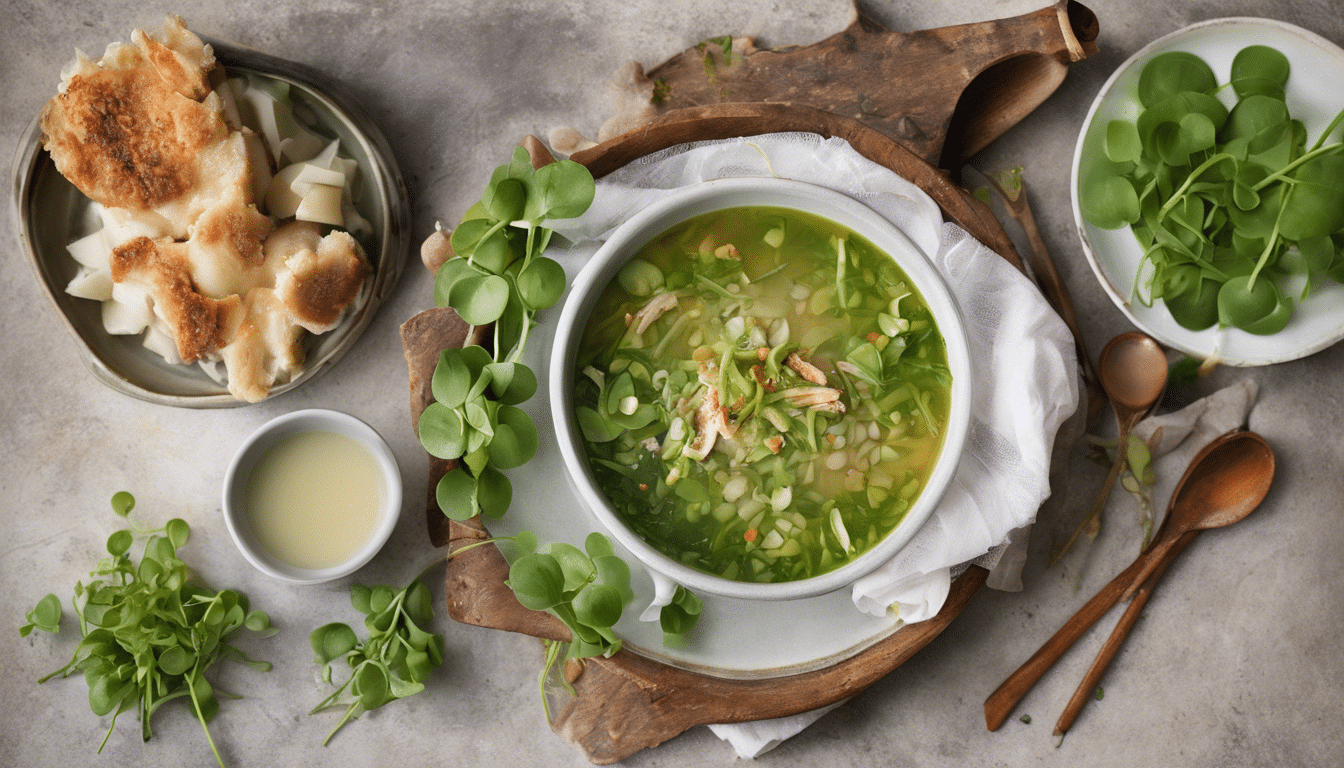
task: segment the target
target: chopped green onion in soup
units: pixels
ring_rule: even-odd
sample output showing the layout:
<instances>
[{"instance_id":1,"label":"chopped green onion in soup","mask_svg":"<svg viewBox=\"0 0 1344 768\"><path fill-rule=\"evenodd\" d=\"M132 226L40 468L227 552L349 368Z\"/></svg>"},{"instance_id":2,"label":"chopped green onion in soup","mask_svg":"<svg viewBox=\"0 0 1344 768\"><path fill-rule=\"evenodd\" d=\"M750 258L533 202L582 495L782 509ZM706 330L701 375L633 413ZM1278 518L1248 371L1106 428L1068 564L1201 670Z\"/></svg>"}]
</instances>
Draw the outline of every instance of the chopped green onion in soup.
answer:
<instances>
[{"instance_id":1,"label":"chopped green onion in soup","mask_svg":"<svg viewBox=\"0 0 1344 768\"><path fill-rule=\"evenodd\" d=\"M847 229L826 220L791 210L761 207L728 209L692 218L657 237L640 251L603 291L585 329L579 354L576 401L587 456L599 485L629 528L666 555L700 571L739 581L778 582L809 578L841 567L873 547L900 523L926 484L946 432L951 381L944 342L923 299L892 259Z\"/></svg>"}]
</instances>

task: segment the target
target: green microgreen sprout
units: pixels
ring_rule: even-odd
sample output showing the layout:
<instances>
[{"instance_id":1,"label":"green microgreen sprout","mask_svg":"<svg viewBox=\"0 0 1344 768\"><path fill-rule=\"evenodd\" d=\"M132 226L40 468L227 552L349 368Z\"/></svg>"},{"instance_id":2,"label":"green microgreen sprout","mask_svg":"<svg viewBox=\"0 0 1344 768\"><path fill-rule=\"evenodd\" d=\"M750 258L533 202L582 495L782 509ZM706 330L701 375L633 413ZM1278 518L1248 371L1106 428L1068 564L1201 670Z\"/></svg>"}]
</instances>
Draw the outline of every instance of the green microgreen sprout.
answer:
<instances>
[{"instance_id":1,"label":"green microgreen sprout","mask_svg":"<svg viewBox=\"0 0 1344 768\"><path fill-rule=\"evenodd\" d=\"M1303 300L1323 278L1344 281L1344 142L1326 143L1344 118L1342 110L1308 149L1305 128L1288 113L1284 94L1291 67L1281 51L1255 44L1240 51L1234 59L1228 84L1238 99L1230 111L1214 94L1222 89L1207 64L1189 52L1169 52L1153 57L1141 71L1137 96L1143 108L1136 121L1113 120L1104 128L1103 155L1083 178L1078 199L1085 219L1104 230L1130 226L1143 249L1131 297L1149 306L1160 298L1178 324L1194 331L1218 325L1260 335L1276 334L1292 319L1294 299ZM1287 289L1292 278L1304 285L1295 298Z\"/></svg>"},{"instance_id":2,"label":"green microgreen sprout","mask_svg":"<svg viewBox=\"0 0 1344 768\"><path fill-rule=\"evenodd\" d=\"M470 325L494 324L493 352L479 346L443 350L430 383L434 400L421 415L417 428L423 448L434 457L459 462L437 482L435 498L447 517L460 522L476 517L497 518L505 514L512 501L512 484L502 470L522 467L536 454L539 441L536 424L520 406L535 394L538 382L532 370L520 362L538 313L557 304L568 282L561 264L543 255L554 234L544 223L581 216L596 195L594 178L582 164L564 159L534 169L527 151L516 147L509 163L497 166L479 202L469 209L449 239L456 257L444 262L435 278L435 303L452 308ZM552 544L548 554L537 554L537 536L524 531L517 536L486 540L455 551L454 555L483 544L511 539L520 554L507 583L524 606L553 612L572 629L567 659L612 654L621 646L612 629L630 598L628 569L602 535L589 536L587 556L570 545ZM653 406L639 405L631 412L613 416L578 412L586 432L594 421L611 430L642 427L654 418ZM632 263L621 274L634 291L652 293L663 287L663 275L655 266ZM699 600L689 593L670 611L680 613L671 623L688 631L699 611ZM557 593L536 591L554 586L547 580L549 561L565 561L571 577ZM591 573L590 583L575 584L575 572ZM732 51L730 39L722 47L726 56ZM555 659L549 657L543 680Z\"/></svg>"},{"instance_id":3,"label":"green microgreen sprout","mask_svg":"<svg viewBox=\"0 0 1344 768\"><path fill-rule=\"evenodd\" d=\"M262 671L269 671L271 664L253 660L227 640L243 627L265 638L276 633L266 613L249 609L246 597L233 590L214 591L198 582L176 553L189 539L190 527L184 520L173 518L164 528L153 531L118 530L107 539L108 556L96 564L89 583L76 582L72 602L82 636L70 663L38 680L82 672L89 687L89 707L98 716L112 714L112 722L97 751L102 752L120 714L135 707L144 742L152 737L151 717L163 703L180 698L188 698L218 764L224 765L207 725L220 709L217 694L232 698L241 697L214 687L204 675L220 659L227 658ZM56 633L63 615L59 599L49 593L27 616L29 623L19 630L26 637L33 628ZM129 493L119 492L112 497L113 512L124 519L135 506L135 500ZM128 555L137 533L150 533L138 564Z\"/></svg>"},{"instance_id":4,"label":"green microgreen sprout","mask_svg":"<svg viewBox=\"0 0 1344 768\"><path fill-rule=\"evenodd\" d=\"M434 617L431 594L418 577L399 592L385 585L373 586L354 584L351 589L351 605L365 616L364 624L369 636L361 643L354 630L344 623L331 623L317 628L310 634L309 641L325 682L332 683L332 662L344 658L351 670L350 675L338 689L311 710L310 715L343 704L346 708L341 719L323 741L324 747L343 726L363 713L420 692L433 670L444 662L444 641L442 636L428 631ZM349 697L341 697L349 690Z\"/></svg>"},{"instance_id":5,"label":"green microgreen sprout","mask_svg":"<svg viewBox=\"0 0 1344 768\"><path fill-rule=\"evenodd\" d=\"M513 540L521 555L511 564L507 584L522 605L532 610L547 611L558 618L570 629L571 636L565 660L599 656L610 657L620 650L622 643L612 629L621 616L624 606L633 599L628 565L616 555L611 541L595 531L586 538L583 549L561 542L552 543L546 553L527 549L528 545L536 545L535 537ZM558 657L558 652L551 647L540 679L543 684ZM549 722L550 715L543 688L543 707Z\"/></svg>"}]
</instances>

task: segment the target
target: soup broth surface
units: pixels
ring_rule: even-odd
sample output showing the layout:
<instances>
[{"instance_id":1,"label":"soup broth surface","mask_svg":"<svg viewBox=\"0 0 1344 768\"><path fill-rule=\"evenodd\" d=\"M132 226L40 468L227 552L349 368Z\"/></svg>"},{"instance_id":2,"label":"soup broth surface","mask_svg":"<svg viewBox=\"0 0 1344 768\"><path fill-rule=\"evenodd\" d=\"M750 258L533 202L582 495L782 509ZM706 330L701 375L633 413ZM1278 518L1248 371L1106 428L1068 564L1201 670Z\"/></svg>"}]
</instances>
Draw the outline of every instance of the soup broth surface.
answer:
<instances>
[{"instance_id":1,"label":"soup broth surface","mask_svg":"<svg viewBox=\"0 0 1344 768\"><path fill-rule=\"evenodd\" d=\"M873 547L899 524L925 485L941 447L948 417L950 384L944 341L924 300L891 258L848 229L824 219L788 209L753 207L710 212L677 225L642 248L600 295L583 334L576 377L577 413L593 475L623 521L650 545L681 563L732 580L775 583L808 578L840 567Z\"/></svg>"}]
</instances>

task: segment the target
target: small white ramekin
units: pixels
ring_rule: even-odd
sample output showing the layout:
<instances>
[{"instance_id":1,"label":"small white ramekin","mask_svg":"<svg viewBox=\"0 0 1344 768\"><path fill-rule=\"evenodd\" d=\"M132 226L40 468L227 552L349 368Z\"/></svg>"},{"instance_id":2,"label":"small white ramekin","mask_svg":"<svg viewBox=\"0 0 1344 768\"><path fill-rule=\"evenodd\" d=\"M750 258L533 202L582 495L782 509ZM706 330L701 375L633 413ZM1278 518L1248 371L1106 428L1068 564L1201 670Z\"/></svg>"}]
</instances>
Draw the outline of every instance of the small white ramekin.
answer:
<instances>
[{"instance_id":1,"label":"small white ramekin","mask_svg":"<svg viewBox=\"0 0 1344 768\"><path fill-rule=\"evenodd\" d=\"M264 424L243 443L230 463L224 480L222 508L225 523L233 540L244 557L256 568L272 577L295 584L315 584L334 580L351 574L369 562L387 541L398 521L401 509L402 489L399 469L391 449L374 429L358 419L340 412L321 409L306 409L282 415ZM366 543L343 563L320 569L300 568L284 562L265 549L256 538L246 513L248 480L257 463L269 449L285 438L297 434L315 431L334 432L353 439L368 449L376 459L385 487L383 517Z\"/></svg>"},{"instance_id":2,"label":"small white ramekin","mask_svg":"<svg viewBox=\"0 0 1344 768\"><path fill-rule=\"evenodd\" d=\"M557 323L549 369L551 406L560 451L576 494L601 527L633 554L650 572L659 595L668 599L677 583L704 593L741 599L782 600L810 597L843 588L886 562L914 536L934 510L954 474L967 435L972 397L969 353L959 307L929 259L890 221L855 199L829 189L802 182L773 178L730 178L705 182L673 192L620 225L579 273ZM583 329L601 292L623 265L644 245L673 226L702 213L742 206L784 207L819 216L850 229L892 257L924 297L945 340L952 379L951 406L942 449L924 489L901 523L874 547L841 568L807 579L777 583L754 583L731 580L696 570L663 554L626 527L595 482L586 457L574 407L575 362Z\"/></svg>"}]
</instances>

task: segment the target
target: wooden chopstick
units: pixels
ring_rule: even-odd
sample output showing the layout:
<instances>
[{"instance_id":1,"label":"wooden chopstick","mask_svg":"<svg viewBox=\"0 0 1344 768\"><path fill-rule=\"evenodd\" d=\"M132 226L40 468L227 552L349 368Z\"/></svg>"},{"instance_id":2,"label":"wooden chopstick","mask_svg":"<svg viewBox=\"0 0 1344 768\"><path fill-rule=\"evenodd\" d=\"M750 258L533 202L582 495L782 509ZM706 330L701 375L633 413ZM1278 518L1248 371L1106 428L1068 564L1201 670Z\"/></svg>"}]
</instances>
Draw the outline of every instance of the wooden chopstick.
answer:
<instances>
[{"instance_id":1,"label":"wooden chopstick","mask_svg":"<svg viewBox=\"0 0 1344 768\"><path fill-rule=\"evenodd\" d=\"M1069 729L1095 690L1107 667L1134 626L1154 587L1166 569L1176 557L1195 537L1200 532L1196 530L1187 532L1178 538L1175 543L1165 554L1135 593L1132 601L1099 652L1096 658L1063 711L1055 727L1054 735L1062 735Z\"/></svg>"}]
</instances>

